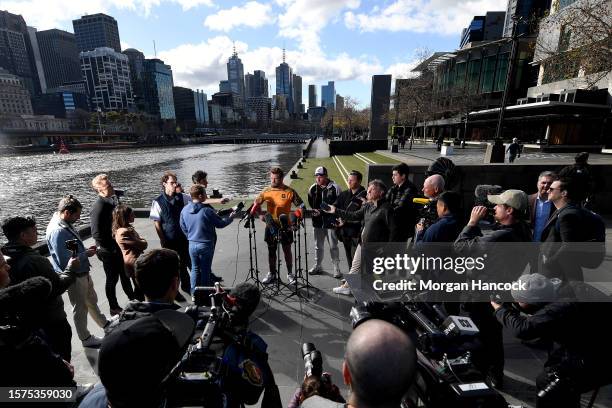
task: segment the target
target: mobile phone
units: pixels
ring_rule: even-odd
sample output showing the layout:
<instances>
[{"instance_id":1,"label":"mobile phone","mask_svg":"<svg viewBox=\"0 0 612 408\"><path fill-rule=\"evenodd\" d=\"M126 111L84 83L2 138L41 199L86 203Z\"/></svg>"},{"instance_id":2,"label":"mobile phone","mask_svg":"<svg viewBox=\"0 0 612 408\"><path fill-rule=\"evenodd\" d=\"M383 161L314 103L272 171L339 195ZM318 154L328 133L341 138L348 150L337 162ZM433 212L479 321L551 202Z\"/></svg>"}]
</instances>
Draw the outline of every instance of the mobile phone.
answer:
<instances>
[{"instance_id":1,"label":"mobile phone","mask_svg":"<svg viewBox=\"0 0 612 408\"><path fill-rule=\"evenodd\" d=\"M324 211L329 211L331 210L331 206L327 203L326 202L322 202L320 206L320 209Z\"/></svg>"}]
</instances>

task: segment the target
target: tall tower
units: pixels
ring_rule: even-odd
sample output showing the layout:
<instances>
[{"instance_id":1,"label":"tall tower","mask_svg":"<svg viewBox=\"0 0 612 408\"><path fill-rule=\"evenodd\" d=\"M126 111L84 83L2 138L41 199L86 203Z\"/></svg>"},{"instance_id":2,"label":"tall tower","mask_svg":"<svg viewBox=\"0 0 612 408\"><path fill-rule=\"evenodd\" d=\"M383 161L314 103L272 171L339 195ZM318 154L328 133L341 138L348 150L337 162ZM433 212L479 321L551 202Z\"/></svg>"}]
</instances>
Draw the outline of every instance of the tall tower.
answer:
<instances>
[{"instance_id":1,"label":"tall tower","mask_svg":"<svg viewBox=\"0 0 612 408\"><path fill-rule=\"evenodd\" d=\"M231 92L239 95L242 101L245 97L244 69L243 65L240 58L238 56L234 45L232 57L229 58L227 65L227 69L228 79L230 87Z\"/></svg>"},{"instance_id":2,"label":"tall tower","mask_svg":"<svg viewBox=\"0 0 612 408\"><path fill-rule=\"evenodd\" d=\"M112 48L115 52L121 52L120 38L117 21L112 17L101 13L83 16L79 19L73 20L73 25L76 41L80 51L90 51L102 47Z\"/></svg>"},{"instance_id":3,"label":"tall tower","mask_svg":"<svg viewBox=\"0 0 612 408\"><path fill-rule=\"evenodd\" d=\"M291 67L285 62L285 49L283 49L283 61L280 65L276 67L276 95L280 95L284 96L287 103L287 109L289 113L294 113L293 88L293 75Z\"/></svg>"}]
</instances>

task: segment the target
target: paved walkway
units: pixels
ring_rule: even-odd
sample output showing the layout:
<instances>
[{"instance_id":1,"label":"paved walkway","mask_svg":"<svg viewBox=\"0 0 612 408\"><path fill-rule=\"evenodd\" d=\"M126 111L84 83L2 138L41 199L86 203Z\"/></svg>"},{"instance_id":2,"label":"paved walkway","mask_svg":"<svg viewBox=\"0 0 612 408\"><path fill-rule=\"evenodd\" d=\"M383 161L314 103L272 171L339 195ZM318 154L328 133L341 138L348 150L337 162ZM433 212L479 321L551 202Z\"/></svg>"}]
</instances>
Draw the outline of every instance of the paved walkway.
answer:
<instances>
[{"instance_id":1,"label":"paved walkway","mask_svg":"<svg viewBox=\"0 0 612 408\"><path fill-rule=\"evenodd\" d=\"M313 143L309 157L312 158L329 158L330 156L329 150L329 146L326 140L319 136Z\"/></svg>"},{"instance_id":2,"label":"paved walkway","mask_svg":"<svg viewBox=\"0 0 612 408\"><path fill-rule=\"evenodd\" d=\"M398 153L392 153L388 150L378 151L377 152L413 165L428 165L440 156L440 154L432 143L424 144L413 144L412 149L400 149ZM525 151L521 156L515 160L514 164L520 165L529 164L565 164L569 165L574 164L574 158L577 153L547 153L536 151ZM471 146L467 145L465 149L455 146L452 156L447 156L456 164L483 164L486 146ZM608 164L612 163L612 156L605 154L590 153L589 160L589 164ZM506 156L506 164L513 165L508 162Z\"/></svg>"},{"instance_id":3,"label":"paved walkway","mask_svg":"<svg viewBox=\"0 0 612 408\"><path fill-rule=\"evenodd\" d=\"M310 303L293 299L286 300L281 296L263 299L253 318L252 329L263 337L269 346L270 362L280 389L283 404L287 403L304 375L304 364L301 354L301 343L313 342L323 355L324 369L332 374L332 378L340 387L343 395L348 396L348 390L342 384L341 367L346 341L351 331L349 312L353 302L353 298L333 294L331 290L338 282L328 273L311 278L311 283L317 288ZM546 358L545 352L527 347L506 335L506 396L509 403L533 408L535 391L533 381ZM236 219L232 225L218 231L218 243L213 265L213 271L224 278L227 286L244 281L249 271L249 249L248 232ZM80 383L97 381L96 370L97 350L84 350L77 337L73 334L73 362L76 373L76 380ZM99 297L99 304L104 313L108 313L109 309L104 292L104 275L101 263L94 257L92 261L92 278ZM135 228L149 243L149 249L160 247L151 221L145 219L136 219ZM268 271L266 249L263 239L263 224L258 221L256 225L259 270L262 276ZM612 388L608 387L600 392L597 407L612 407ZM312 227L307 229L309 267L313 265L313 254ZM94 334L102 336L102 330L90 319L89 326ZM327 272L332 270L328 250L322 265ZM346 272L348 268L344 251L340 251L342 271ZM118 283L117 288L119 301L122 305L127 300ZM72 325L68 296L64 295L68 320ZM612 229L608 229L608 235L612 236ZM85 245L93 243L90 238Z\"/></svg>"}]
</instances>

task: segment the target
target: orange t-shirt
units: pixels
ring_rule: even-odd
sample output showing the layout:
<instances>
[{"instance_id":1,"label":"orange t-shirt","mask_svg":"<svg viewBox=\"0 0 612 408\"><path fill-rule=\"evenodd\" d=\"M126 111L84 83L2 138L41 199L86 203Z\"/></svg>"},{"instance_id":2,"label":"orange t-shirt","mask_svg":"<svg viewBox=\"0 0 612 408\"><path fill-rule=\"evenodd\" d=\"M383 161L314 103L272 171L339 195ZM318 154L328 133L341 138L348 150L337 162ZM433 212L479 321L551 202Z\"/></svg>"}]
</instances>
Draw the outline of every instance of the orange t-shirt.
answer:
<instances>
[{"instance_id":1,"label":"orange t-shirt","mask_svg":"<svg viewBox=\"0 0 612 408\"><path fill-rule=\"evenodd\" d=\"M288 186L284 186L280 188L270 187L265 188L257 197L255 201L259 206L266 202L267 208L267 212L271 214L273 218L278 221L280 214L290 214L292 204L299 207L303 202L295 190Z\"/></svg>"}]
</instances>

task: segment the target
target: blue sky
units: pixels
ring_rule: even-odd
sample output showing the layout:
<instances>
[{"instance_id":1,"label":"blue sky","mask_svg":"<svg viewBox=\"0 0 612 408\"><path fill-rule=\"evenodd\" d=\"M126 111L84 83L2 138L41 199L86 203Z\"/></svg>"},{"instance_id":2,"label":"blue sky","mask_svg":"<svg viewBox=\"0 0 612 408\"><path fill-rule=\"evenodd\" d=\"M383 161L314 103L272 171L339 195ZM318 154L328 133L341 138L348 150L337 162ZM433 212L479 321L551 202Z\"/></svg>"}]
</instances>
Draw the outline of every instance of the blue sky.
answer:
<instances>
[{"instance_id":1,"label":"blue sky","mask_svg":"<svg viewBox=\"0 0 612 408\"><path fill-rule=\"evenodd\" d=\"M85 14L103 12L117 18L123 48L139 48L148 57L153 57L153 39L157 47L157 56L173 67L175 85L204 90L210 95L218 90L218 81L226 78L226 62L231 54L234 40L246 73L258 69L265 70L274 94L274 67L281 62L283 44L287 50L287 61L303 79L303 99L307 102L307 85L312 84L322 85L334 79L338 94L354 97L363 107L369 104L370 84L372 74L392 74L394 78L407 76L422 50L451 51L458 46L461 28L468 25L472 16L495 10L505 10L507 0L260 0L254 1L218 0L4 0L0 8L25 16L26 23L39 29L58 28L73 32L71 20Z\"/></svg>"}]
</instances>

